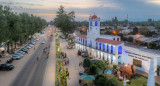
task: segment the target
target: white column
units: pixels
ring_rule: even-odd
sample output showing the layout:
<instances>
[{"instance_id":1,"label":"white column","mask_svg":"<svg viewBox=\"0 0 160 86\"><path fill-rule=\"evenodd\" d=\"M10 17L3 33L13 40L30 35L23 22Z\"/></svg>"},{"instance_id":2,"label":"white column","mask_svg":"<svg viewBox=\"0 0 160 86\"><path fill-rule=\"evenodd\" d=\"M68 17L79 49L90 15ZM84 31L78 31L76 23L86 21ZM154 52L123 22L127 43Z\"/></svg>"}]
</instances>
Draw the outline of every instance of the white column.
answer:
<instances>
[{"instance_id":1,"label":"white column","mask_svg":"<svg viewBox=\"0 0 160 86\"><path fill-rule=\"evenodd\" d=\"M155 86L155 81L154 72L155 74L154 67L154 60L155 59L151 58L150 65L149 73L148 77L147 86Z\"/></svg>"}]
</instances>

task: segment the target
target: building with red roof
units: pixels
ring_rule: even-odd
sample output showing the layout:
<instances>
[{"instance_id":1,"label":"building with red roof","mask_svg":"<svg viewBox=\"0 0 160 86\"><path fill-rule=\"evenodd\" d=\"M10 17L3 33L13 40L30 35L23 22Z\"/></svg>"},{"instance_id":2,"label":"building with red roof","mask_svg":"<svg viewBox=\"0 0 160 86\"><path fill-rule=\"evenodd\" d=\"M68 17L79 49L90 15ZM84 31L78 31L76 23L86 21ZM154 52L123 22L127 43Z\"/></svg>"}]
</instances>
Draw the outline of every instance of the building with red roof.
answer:
<instances>
[{"instance_id":1,"label":"building with red roof","mask_svg":"<svg viewBox=\"0 0 160 86\"><path fill-rule=\"evenodd\" d=\"M87 30L87 35L79 35L75 37L76 46L76 50L77 49L81 51L85 51L88 53L89 57L93 57L95 59L102 59L108 61L112 64L123 64L121 63L135 65L136 69L140 70L144 72L149 72L149 68L148 66L150 62L151 58L156 57L155 59L153 60L155 61L154 68L155 72L157 68L157 65L160 65L160 59L156 58L159 56L160 57L160 55L160 54L156 54L149 52L146 51L146 49L142 50L142 49L124 46L124 43L119 36L109 35L101 35L100 32L100 18L95 15L90 15L89 20L89 27Z\"/></svg>"},{"instance_id":2,"label":"building with red roof","mask_svg":"<svg viewBox=\"0 0 160 86\"><path fill-rule=\"evenodd\" d=\"M94 58L98 58L106 60L107 60L111 61L109 62L115 64L122 63L122 59L119 63L118 60L119 57L121 60L122 54L122 48L124 44L121 40L119 36L107 35L100 35L100 18L96 15L90 15L89 20L89 28L87 30L87 35L79 35L75 37L76 45L76 47L78 50L87 51L89 55L93 57Z\"/></svg>"}]
</instances>

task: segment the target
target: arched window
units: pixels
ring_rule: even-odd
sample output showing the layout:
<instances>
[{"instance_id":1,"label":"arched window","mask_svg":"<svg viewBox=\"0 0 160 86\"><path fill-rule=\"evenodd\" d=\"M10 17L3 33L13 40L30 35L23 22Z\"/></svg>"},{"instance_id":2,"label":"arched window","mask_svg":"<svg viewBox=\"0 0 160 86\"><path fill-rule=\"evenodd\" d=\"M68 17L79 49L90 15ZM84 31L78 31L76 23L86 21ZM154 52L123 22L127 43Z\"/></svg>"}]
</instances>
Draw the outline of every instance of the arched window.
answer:
<instances>
[{"instance_id":1,"label":"arched window","mask_svg":"<svg viewBox=\"0 0 160 86\"><path fill-rule=\"evenodd\" d=\"M98 49L98 43L96 41L96 49Z\"/></svg>"},{"instance_id":2,"label":"arched window","mask_svg":"<svg viewBox=\"0 0 160 86\"><path fill-rule=\"evenodd\" d=\"M117 41L119 41L119 38L117 38Z\"/></svg>"},{"instance_id":3,"label":"arched window","mask_svg":"<svg viewBox=\"0 0 160 86\"><path fill-rule=\"evenodd\" d=\"M119 46L118 49L118 54L122 54L122 46Z\"/></svg>"},{"instance_id":4,"label":"arched window","mask_svg":"<svg viewBox=\"0 0 160 86\"><path fill-rule=\"evenodd\" d=\"M95 26L98 26L98 22L96 20L95 22Z\"/></svg>"},{"instance_id":5,"label":"arched window","mask_svg":"<svg viewBox=\"0 0 160 86\"><path fill-rule=\"evenodd\" d=\"M92 41L90 41L90 47L92 47Z\"/></svg>"},{"instance_id":6,"label":"arched window","mask_svg":"<svg viewBox=\"0 0 160 86\"><path fill-rule=\"evenodd\" d=\"M111 44L111 53L113 53L113 46Z\"/></svg>"},{"instance_id":7,"label":"arched window","mask_svg":"<svg viewBox=\"0 0 160 86\"><path fill-rule=\"evenodd\" d=\"M107 52L109 52L109 45L107 43Z\"/></svg>"},{"instance_id":8,"label":"arched window","mask_svg":"<svg viewBox=\"0 0 160 86\"><path fill-rule=\"evenodd\" d=\"M92 21L90 21L90 26L92 26Z\"/></svg>"},{"instance_id":9,"label":"arched window","mask_svg":"<svg viewBox=\"0 0 160 86\"><path fill-rule=\"evenodd\" d=\"M103 51L105 51L105 44L103 44Z\"/></svg>"},{"instance_id":10,"label":"arched window","mask_svg":"<svg viewBox=\"0 0 160 86\"><path fill-rule=\"evenodd\" d=\"M101 51L101 43L99 43L99 48Z\"/></svg>"}]
</instances>

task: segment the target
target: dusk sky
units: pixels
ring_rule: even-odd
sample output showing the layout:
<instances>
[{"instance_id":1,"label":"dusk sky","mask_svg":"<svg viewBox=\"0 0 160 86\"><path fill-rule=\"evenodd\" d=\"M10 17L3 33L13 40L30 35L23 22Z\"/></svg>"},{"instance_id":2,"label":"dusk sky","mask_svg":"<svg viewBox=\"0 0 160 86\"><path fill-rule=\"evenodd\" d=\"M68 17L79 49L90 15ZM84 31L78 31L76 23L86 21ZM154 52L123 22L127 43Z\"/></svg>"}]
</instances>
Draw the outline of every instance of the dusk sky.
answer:
<instances>
[{"instance_id":1,"label":"dusk sky","mask_svg":"<svg viewBox=\"0 0 160 86\"><path fill-rule=\"evenodd\" d=\"M101 19L101 21L110 20L114 17L117 16L119 20L125 20L127 17L127 13L129 17L129 21L145 21L149 18L151 18L155 20L160 20L160 0L0 0L0 4L3 5L7 5L11 7L14 12L28 12L28 13L36 15L46 19L48 21L52 20L56 15L56 11L57 11L60 5L64 5L66 12L75 11L76 15L76 20L79 21L88 20L89 15L94 13L100 17Z\"/></svg>"}]
</instances>

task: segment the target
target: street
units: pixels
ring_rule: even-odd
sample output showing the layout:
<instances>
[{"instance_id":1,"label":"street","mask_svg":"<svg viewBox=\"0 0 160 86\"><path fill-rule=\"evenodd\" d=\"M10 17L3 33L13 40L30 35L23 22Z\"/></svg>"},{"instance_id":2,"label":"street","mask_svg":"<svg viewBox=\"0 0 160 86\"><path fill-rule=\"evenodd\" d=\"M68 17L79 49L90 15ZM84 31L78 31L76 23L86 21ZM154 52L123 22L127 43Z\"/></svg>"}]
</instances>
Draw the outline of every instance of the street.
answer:
<instances>
[{"instance_id":1,"label":"street","mask_svg":"<svg viewBox=\"0 0 160 86\"><path fill-rule=\"evenodd\" d=\"M50 42L51 42L50 39L49 40L47 37L46 42L45 44L40 44L37 48L35 52L28 61L23 68L16 78L11 85L12 86L42 86L44 74L45 73L46 65L48 59L46 59L46 55L47 57L46 53L43 52L43 50L44 48L49 46ZM38 62L37 60L37 56L39 60ZM47 52L48 54L49 49Z\"/></svg>"}]
</instances>

